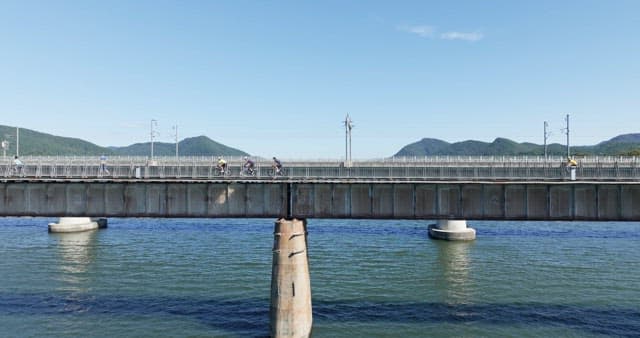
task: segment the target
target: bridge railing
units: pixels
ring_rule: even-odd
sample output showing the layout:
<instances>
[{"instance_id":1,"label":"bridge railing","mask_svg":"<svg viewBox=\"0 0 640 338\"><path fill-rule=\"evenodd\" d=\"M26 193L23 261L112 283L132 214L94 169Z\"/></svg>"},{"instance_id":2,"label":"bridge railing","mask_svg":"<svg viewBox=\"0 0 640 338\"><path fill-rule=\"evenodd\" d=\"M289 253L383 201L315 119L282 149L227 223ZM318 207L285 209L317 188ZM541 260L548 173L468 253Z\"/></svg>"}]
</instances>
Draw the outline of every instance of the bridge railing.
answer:
<instances>
[{"instance_id":1,"label":"bridge railing","mask_svg":"<svg viewBox=\"0 0 640 338\"><path fill-rule=\"evenodd\" d=\"M430 164L417 165L387 164L364 165L360 164L349 167L337 162L310 165L303 163L293 163L286 167L286 177L298 179L390 179L445 180L556 180L569 178L569 172L563 163L548 163L544 165L516 163L495 163L488 165L481 164L458 166ZM24 166L19 172L13 164L7 163L0 164L0 176L6 178L20 176L34 178L73 179L91 178L116 179L221 179L214 165L207 161L188 161L145 163L122 161L105 165L108 171L102 170L100 162L69 161L65 163L57 163L50 161L32 162L26 160ZM630 162L625 165L614 163L602 163L590 166L585 165L575 168L578 180L640 180L640 166ZM258 163L255 178L270 178L274 173L270 163ZM242 166L240 161L228 165L231 174L225 178L241 178Z\"/></svg>"},{"instance_id":2,"label":"bridge railing","mask_svg":"<svg viewBox=\"0 0 640 338\"><path fill-rule=\"evenodd\" d=\"M564 157L486 156L435 156L419 158L397 158L374 160L356 160L350 168L338 160L284 160L287 167L287 176L294 178L314 178L439 179L560 179L568 176ZM212 179L218 176L215 166L217 156L171 157L158 157L151 161L148 157L134 156L110 157L106 163L107 171L102 170L100 158L81 156L53 157L44 156L21 157L25 167L18 173L10 157L0 161L0 176L9 177L20 175L31 177L54 178L79 178L100 177L109 178ZM580 158L577 173L578 179L639 179L640 161L638 157L593 156ZM257 177L267 177L272 175L271 160L252 157L257 164ZM243 162L242 156L226 157L232 177L240 177Z\"/></svg>"}]
</instances>

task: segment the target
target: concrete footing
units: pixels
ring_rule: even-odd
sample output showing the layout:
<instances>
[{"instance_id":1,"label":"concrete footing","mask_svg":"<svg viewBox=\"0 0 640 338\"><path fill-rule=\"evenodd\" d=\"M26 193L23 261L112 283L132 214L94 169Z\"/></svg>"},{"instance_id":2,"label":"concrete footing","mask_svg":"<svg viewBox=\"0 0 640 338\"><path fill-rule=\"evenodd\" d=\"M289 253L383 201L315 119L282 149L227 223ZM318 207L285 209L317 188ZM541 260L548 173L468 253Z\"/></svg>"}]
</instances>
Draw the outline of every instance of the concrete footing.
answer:
<instances>
[{"instance_id":1,"label":"concrete footing","mask_svg":"<svg viewBox=\"0 0 640 338\"><path fill-rule=\"evenodd\" d=\"M102 218L94 219L87 217L60 217L58 223L48 223L48 231L56 233L76 232L87 231L107 227L107 218Z\"/></svg>"},{"instance_id":2,"label":"concrete footing","mask_svg":"<svg viewBox=\"0 0 640 338\"><path fill-rule=\"evenodd\" d=\"M289 219L280 219L275 223L274 232L273 260L272 271L270 317L271 337L309 337L311 333L312 323L311 289L308 262L306 220Z\"/></svg>"},{"instance_id":3,"label":"concrete footing","mask_svg":"<svg viewBox=\"0 0 640 338\"><path fill-rule=\"evenodd\" d=\"M476 237L476 231L472 228L468 228L465 220L439 220L437 224L430 224L428 229L429 231L429 236L436 239L451 240L474 240Z\"/></svg>"}]
</instances>

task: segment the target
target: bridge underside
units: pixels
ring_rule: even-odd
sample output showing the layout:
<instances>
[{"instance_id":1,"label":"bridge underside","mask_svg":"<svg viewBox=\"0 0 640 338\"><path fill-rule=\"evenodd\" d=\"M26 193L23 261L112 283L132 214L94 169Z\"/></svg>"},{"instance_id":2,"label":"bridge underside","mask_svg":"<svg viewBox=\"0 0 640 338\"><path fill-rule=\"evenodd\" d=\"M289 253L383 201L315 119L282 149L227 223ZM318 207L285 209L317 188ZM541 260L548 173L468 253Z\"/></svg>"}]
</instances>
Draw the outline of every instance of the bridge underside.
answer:
<instances>
[{"instance_id":1,"label":"bridge underside","mask_svg":"<svg viewBox=\"0 0 640 338\"><path fill-rule=\"evenodd\" d=\"M256 182L144 182L131 180L118 182L79 181L75 182L52 181L32 182L0 182L0 216L95 216L118 217L186 217L203 218L254 217L275 218L280 217L313 218L435 219L556 220L631 221L640 221L640 183L569 182L443 182L361 183Z\"/></svg>"}]
</instances>

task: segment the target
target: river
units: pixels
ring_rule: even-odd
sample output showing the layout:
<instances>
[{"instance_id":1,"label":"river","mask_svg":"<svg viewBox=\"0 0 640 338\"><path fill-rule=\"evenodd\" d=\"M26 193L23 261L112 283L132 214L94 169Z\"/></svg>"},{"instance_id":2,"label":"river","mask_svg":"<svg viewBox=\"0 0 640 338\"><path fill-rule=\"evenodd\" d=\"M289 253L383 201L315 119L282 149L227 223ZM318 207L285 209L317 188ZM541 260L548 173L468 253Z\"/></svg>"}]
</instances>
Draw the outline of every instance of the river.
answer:
<instances>
[{"instance_id":1,"label":"river","mask_svg":"<svg viewBox=\"0 0 640 338\"><path fill-rule=\"evenodd\" d=\"M529 337L552 336L573 337L640 336L640 223L544 222L508 222L484 221L468 222L477 232L477 240L467 243L431 240L427 236L428 221L312 220L308 222L314 337ZM51 218L0 218L0 337L266 337L269 333L269 303L274 219L110 219L108 229L74 234L51 234L46 231Z\"/></svg>"}]
</instances>

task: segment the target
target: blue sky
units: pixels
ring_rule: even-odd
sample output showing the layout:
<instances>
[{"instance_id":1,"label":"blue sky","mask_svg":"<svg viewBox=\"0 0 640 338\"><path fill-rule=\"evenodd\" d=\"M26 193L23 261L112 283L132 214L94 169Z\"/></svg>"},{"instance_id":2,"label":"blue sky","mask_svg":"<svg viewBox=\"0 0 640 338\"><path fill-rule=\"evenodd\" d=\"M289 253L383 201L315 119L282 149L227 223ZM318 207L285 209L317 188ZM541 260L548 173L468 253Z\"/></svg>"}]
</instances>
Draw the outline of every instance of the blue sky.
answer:
<instances>
[{"instance_id":1,"label":"blue sky","mask_svg":"<svg viewBox=\"0 0 640 338\"><path fill-rule=\"evenodd\" d=\"M202 135L256 155L289 158L339 158L344 156L344 130L341 123L347 113L353 117L353 158L371 158L391 156L403 146L428 136L453 142L471 139L490 141L499 136L542 144L544 120L549 121L552 142L564 143L564 114L571 114L572 144L588 145L625 133L640 132L640 1L501 1L23 1L0 1L0 124L18 126L53 134L81 138L103 146L148 142L150 119L158 120L158 141L173 142L172 125L178 125L180 138Z\"/></svg>"}]
</instances>

